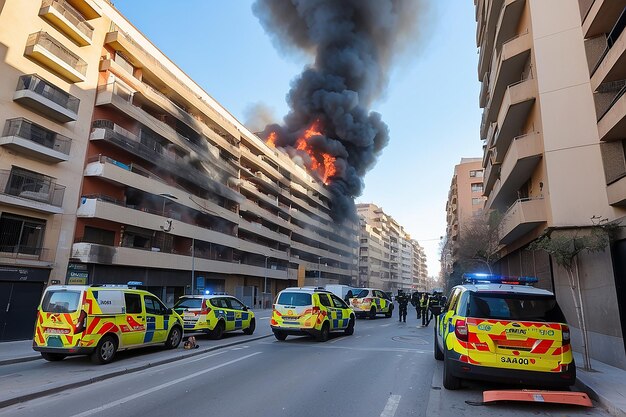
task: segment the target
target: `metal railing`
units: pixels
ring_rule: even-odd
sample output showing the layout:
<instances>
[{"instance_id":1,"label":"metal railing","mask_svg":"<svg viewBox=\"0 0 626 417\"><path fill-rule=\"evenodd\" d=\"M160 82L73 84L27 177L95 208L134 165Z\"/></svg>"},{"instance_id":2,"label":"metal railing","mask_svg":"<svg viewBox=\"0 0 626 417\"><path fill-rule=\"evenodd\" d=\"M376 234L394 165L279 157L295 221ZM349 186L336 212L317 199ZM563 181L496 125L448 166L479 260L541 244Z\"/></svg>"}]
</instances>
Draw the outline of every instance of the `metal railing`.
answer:
<instances>
[{"instance_id":1,"label":"metal railing","mask_svg":"<svg viewBox=\"0 0 626 417\"><path fill-rule=\"evenodd\" d=\"M94 31L94 29L76 9L65 0L43 0L42 4L42 8L50 6L52 7L60 13L82 33L90 39L91 39Z\"/></svg>"},{"instance_id":2,"label":"metal railing","mask_svg":"<svg viewBox=\"0 0 626 417\"><path fill-rule=\"evenodd\" d=\"M50 249L37 246L36 247L17 244L15 245L0 245L0 258L23 259L36 259L42 261L52 261L51 253Z\"/></svg>"},{"instance_id":3,"label":"metal railing","mask_svg":"<svg viewBox=\"0 0 626 417\"><path fill-rule=\"evenodd\" d=\"M44 128L24 118L7 119L3 133L3 137L16 136L39 144L50 149L57 151L69 156L71 145L71 139L57 133Z\"/></svg>"},{"instance_id":4,"label":"metal railing","mask_svg":"<svg viewBox=\"0 0 626 417\"><path fill-rule=\"evenodd\" d=\"M48 204L58 207L62 206L65 189L67 187L56 184L54 178L24 170L17 168L10 170L0 170L0 189L2 193Z\"/></svg>"},{"instance_id":5,"label":"metal railing","mask_svg":"<svg viewBox=\"0 0 626 417\"><path fill-rule=\"evenodd\" d=\"M78 113L78 111L80 100L43 79L35 74L30 74L26 75L22 75L19 79L16 91L20 91L27 90L32 91L45 98L54 102L62 107L75 113Z\"/></svg>"},{"instance_id":6,"label":"metal railing","mask_svg":"<svg viewBox=\"0 0 626 417\"><path fill-rule=\"evenodd\" d=\"M41 31L29 35L27 42L27 46L40 45L67 64L83 75L86 75L87 65L85 61L65 47L45 31Z\"/></svg>"}]
</instances>

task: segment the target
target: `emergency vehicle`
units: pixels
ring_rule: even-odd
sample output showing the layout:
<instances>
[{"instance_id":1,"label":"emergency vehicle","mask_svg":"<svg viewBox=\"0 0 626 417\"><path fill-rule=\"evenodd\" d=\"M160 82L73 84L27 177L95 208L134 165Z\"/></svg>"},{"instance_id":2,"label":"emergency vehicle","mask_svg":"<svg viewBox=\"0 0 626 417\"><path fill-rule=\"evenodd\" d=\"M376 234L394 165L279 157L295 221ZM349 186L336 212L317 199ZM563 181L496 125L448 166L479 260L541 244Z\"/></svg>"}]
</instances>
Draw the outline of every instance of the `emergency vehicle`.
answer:
<instances>
[{"instance_id":1,"label":"emergency vehicle","mask_svg":"<svg viewBox=\"0 0 626 417\"><path fill-rule=\"evenodd\" d=\"M118 285L106 286L93 285L89 286L69 285L71 286L49 286L45 291L38 309L33 342L33 349L41 353L42 357L49 361L59 361L70 355L90 355L94 363L102 364L111 362L117 351L127 349L162 343L169 349L177 348L183 336L183 322L181 317L174 311L165 307L159 299L149 292Z\"/></svg>"},{"instance_id":2,"label":"emergency vehicle","mask_svg":"<svg viewBox=\"0 0 626 417\"><path fill-rule=\"evenodd\" d=\"M466 274L466 283L453 288L441 313L437 318L434 341L434 355L436 360L443 360L443 385L448 390L460 389L462 379L486 380L500 382L559 387L571 386L575 381L576 372L570 342L570 330L552 292L530 286L538 280L533 277L509 277L484 274Z\"/></svg>"},{"instance_id":3,"label":"emergency vehicle","mask_svg":"<svg viewBox=\"0 0 626 417\"><path fill-rule=\"evenodd\" d=\"M385 292L379 289L367 288L363 288L354 293L354 297L349 299L350 306L354 311L357 317L368 317L371 319L375 319L377 314L383 314L388 318L392 317L394 306L393 302Z\"/></svg>"},{"instance_id":4,"label":"emergency vehicle","mask_svg":"<svg viewBox=\"0 0 626 417\"><path fill-rule=\"evenodd\" d=\"M344 301L334 294L322 288L293 287L281 291L277 297L270 322L273 333L277 340L284 341L288 335L310 335L323 342L327 341L331 331L343 331L346 336L354 334L355 318L354 312Z\"/></svg>"},{"instance_id":5,"label":"emergency vehicle","mask_svg":"<svg viewBox=\"0 0 626 417\"><path fill-rule=\"evenodd\" d=\"M202 332L207 334L214 339L221 339L225 332L241 330L248 335L253 334L256 325L254 313L247 308L243 303L233 296L225 295L195 295L181 297L174 306L174 310L183 317L185 332Z\"/></svg>"}]
</instances>

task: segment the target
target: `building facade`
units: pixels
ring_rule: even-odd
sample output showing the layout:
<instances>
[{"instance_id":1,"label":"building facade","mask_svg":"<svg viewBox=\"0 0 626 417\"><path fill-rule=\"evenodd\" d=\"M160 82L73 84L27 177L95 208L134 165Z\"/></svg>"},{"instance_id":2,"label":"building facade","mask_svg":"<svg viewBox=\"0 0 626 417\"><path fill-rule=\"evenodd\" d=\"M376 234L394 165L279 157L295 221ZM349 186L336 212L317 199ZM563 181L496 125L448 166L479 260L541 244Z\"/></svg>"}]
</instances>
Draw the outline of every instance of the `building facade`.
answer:
<instances>
[{"instance_id":1,"label":"building facade","mask_svg":"<svg viewBox=\"0 0 626 417\"><path fill-rule=\"evenodd\" d=\"M40 2L3 2L0 6L0 113L4 127L0 144L0 293L29 297L25 307L33 310L46 283L124 283L137 280L171 305L183 293L225 291L239 296L249 305L269 304L279 289L313 278L326 282L352 284L356 277L358 223L335 224L330 216L330 195L323 183L307 173L280 150L267 146L165 56L106 0L44 0ZM4 303L15 305L17 298L0 301L0 326L15 322L17 312L6 315ZM0 340L17 339L25 335L10 331L0 335Z\"/></svg>"},{"instance_id":2,"label":"building facade","mask_svg":"<svg viewBox=\"0 0 626 417\"><path fill-rule=\"evenodd\" d=\"M426 265L426 259L423 248L415 240L411 240L410 236L401 225L375 204L357 204L357 213L360 218L360 225L361 229L358 267L359 271L357 285L382 289L386 291L395 292L399 289L408 290L422 288L425 284L427 274Z\"/></svg>"},{"instance_id":3,"label":"building facade","mask_svg":"<svg viewBox=\"0 0 626 417\"><path fill-rule=\"evenodd\" d=\"M621 103L624 67L621 60L624 2L602 1L476 0L477 42L479 49L478 77L482 84L479 101L483 111L480 135L484 142L484 191L486 209L500 213L501 219L497 230L500 247L495 268L505 275L537 275L544 285L553 289L573 329L575 349L580 349L580 332L566 272L543 252L527 250L529 244L548 230L554 236L591 230L599 223L610 223L618 227L610 246L601 253L580 253L577 266L592 358L626 369L624 329L626 306L624 302L624 222L626 197L622 123L625 114ZM621 28L614 33L612 27Z\"/></svg>"}]
</instances>

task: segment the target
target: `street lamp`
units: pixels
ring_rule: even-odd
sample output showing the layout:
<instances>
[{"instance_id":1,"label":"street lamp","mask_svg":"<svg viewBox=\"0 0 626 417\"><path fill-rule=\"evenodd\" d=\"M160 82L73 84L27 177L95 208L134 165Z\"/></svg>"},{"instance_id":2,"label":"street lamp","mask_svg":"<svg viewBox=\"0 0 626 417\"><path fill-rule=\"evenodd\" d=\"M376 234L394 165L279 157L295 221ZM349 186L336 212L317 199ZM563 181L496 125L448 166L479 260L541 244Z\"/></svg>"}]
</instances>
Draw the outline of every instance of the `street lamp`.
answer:
<instances>
[{"instance_id":1,"label":"street lamp","mask_svg":"<svg viewBox=\"0 0 626 417\"><path fill-rule=\"evenodd\" d=\"M263 301L263 308L266 308L267 302L266 304L267 288L267 274L268 262L269 256L265 256L265 261L264 278L264 282Z\"/></svg>"},{"instance_id":2,"label":"street lamp","mask_svg":"<svg viewBox=\"0 0 626 417\"><path fill-rule=\"evenodd\" d=\"M321 262L321 258L322 257L318 256L318 271L317 278L316 287L319 287L319 283L321 276L321 268L320 270Z\"/></svg>"}]
</instances>

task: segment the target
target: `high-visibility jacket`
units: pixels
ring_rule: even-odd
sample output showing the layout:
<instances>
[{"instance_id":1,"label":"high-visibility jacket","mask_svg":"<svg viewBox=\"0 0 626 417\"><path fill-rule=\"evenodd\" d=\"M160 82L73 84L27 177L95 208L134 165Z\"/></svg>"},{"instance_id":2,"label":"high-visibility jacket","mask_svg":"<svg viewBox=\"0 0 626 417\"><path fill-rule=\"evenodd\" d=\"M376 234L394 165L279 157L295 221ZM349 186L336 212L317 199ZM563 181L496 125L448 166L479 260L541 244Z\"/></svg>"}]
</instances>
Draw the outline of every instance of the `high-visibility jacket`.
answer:
<instances>
[{"instance_id":1,"label":"high-visibility jacket","mask_svg":"<svg viewBox=\"0 0 626 417\"><path fill-rule=\"evenodd\" d=\"M421 299L420 302L420 307L425 308L427 308L429 304L429 297L425 294L424 294Z\"/></svg>"}]
</instances>

